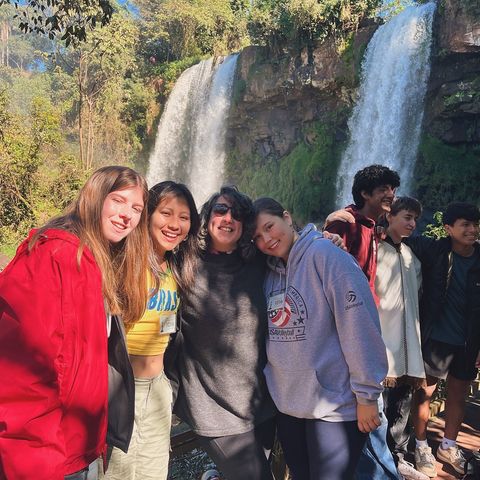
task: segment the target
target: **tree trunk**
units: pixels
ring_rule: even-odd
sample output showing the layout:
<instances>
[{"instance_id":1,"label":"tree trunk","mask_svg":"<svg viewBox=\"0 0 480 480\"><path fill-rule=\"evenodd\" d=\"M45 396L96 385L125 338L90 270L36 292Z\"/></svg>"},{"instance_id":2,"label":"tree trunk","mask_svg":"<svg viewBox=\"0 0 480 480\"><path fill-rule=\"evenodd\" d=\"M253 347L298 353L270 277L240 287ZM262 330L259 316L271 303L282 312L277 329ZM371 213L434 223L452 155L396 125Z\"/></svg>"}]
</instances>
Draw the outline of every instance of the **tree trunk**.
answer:
<instances>
[{"instance_id":1,"label":"tree trunk","mask_svg":"<svg viewBox=\"0 0 480 480\"><path fill-rule=\"evenodd\" d=\"M94 130L93 126L94 118L93 119L94 113L94 100L90 98L87 100L88 110L87 108L88 113L88 117L87 121L88 123L87 136L87 145L86 162L86 166L89 171L93 166L93 144Z\"/></svg>"},{"instance_id":2,"label":"tree trunk","mask_svg":"<svg viewBox=\"0 0 480 480\"><path fill-rule=\"evenodd\" d=\"M3 20L0 25L0 36L1 46L0 65L5 66L9 66L9 40L10 26L7 20Z\"/></svg>"},{"instance_id":3,"label":"tree trunk","mask_svg":"<svg viewBox=\"0 0 480 480\"><path fill-rule=\"evenodd\" d=\"M78 77L79 97L78 116L79 138L79 150L81 166L86 170L86 160L85 153L83 120L84 100L84 84L83 80L84 72L83 73L84 65L84 59L82 53L79 60Z\"/></svg>"}]
</instances>

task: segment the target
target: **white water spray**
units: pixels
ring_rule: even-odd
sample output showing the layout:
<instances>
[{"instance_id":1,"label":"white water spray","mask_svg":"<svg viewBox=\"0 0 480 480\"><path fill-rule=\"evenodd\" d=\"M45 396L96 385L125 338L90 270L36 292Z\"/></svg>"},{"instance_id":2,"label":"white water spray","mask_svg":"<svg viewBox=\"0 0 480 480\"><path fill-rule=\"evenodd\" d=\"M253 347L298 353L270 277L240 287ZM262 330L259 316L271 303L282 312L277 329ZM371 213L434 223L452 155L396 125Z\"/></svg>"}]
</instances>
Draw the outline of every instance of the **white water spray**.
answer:
<instances>
[{"instance_id":1,"label":"white water spray","mask_svg":"<svg viewBox=\"0 0 480 480\"><path fill-rule=\"evenodd\" d=\"M159 124L154 150L150 157L147 178L149 186L164 180L172 180L185 183L190 189L199 207L211 194L218 190L222 183L224 173L226 121L230 105L233 81L238 55L227 56L221 63L214 64L212 59L206 60L186 70L179 78L167 102Z\"/></svg>"},{"instance_id":2,"label":"white water spray","mask_svg":"<svg viewBox=\"0 0 480 480\"><path fill-rule=\"evenodd\" d=\"M337 179L337 206L342 207L351 202L351 190L354 174L359 170L371 164L380 164L385 165L397 171L401 179L403 192L408 194L410 186L417 153L423 116L423 106L430 70L430 56L432 32L432 23L435 5L432 1L424 5L408 7L387 23L378 28L368 45L362 67L362 79L359 91L359 98L348 123L350 131L350 141L342 159Z\"/></svg>"}]
</instances>

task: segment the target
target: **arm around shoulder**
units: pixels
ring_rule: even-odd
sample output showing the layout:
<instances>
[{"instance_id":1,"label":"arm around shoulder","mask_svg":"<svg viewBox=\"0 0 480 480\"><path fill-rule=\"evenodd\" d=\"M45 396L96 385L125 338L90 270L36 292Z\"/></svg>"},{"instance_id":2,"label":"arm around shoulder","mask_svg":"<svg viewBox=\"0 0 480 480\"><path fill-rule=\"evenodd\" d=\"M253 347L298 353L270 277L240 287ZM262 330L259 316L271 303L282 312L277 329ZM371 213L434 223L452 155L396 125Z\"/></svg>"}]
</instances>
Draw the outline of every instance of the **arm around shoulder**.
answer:
<instances>
[{"instance_id":1,"label":"arm around shoulder","mask_svg":"<svg viewBox=\"0 0 480 480\"><path fill-rule=\"evenodd\" d=\"M410 247L413 252L418 258L422 264L426 263L428 264L436 260L437 256L437 252L441 244L442 243L438 240L420 235L415 236L406 238L403 240L406 245Z\"/></svg>"}]
</instances>

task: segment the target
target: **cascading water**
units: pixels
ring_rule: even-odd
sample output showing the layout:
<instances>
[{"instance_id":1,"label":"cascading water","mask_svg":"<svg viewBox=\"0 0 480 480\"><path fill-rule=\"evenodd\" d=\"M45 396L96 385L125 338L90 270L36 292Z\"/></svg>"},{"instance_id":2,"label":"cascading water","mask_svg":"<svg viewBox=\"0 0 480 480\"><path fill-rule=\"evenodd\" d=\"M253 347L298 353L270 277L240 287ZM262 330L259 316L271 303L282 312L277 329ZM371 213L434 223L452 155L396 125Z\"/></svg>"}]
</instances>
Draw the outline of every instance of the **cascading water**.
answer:
<instances>
[{"instance_id":1,"label":"cascading water","mask_svg":"<svg viewBox=\"0 0 480 480\"><path fill-rule=\"evenodd\" d=\"M362 67L362 79L359 91L359 98L348 124L351 136L339 169L337 184L337 206L342 207L351 202L351 187L355 172L374 163L388 166L398 172L401 178L403 192L408 194L418 147L423 116L423 103L430 71L430 56L432 32L432 23L435 5L431 2L423 5L408 7L387 23L378 28L368 45Z\"/></svg>"},{"instance_id":2,"label":"cascading water","mask_svg":"<svg viewBox=\"0 0 480 480\"><path fill-rule=\"evenodd\" d=\"M221 186L224 174L226 119L230 105L233 81L238 55L230 55L220 63L214 63L212 59L203 61L182 73L170 95L160 121L154 151L150 157L147 178L149 186L164 180L173 180L185 183L191 190L196 201L199 206L215 191Z\"/></svg>"}]
</instances>

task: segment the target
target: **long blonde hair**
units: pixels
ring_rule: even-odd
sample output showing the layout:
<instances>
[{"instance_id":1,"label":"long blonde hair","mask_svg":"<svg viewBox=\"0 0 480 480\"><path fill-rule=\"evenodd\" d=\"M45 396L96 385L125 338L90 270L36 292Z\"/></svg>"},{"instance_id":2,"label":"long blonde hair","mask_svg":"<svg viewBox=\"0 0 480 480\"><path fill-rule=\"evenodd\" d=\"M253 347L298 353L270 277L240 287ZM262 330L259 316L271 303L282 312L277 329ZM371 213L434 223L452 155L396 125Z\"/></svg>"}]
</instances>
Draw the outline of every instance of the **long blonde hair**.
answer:
<instances>
[{"instance_id":1,"label":"long blonde hair","mask_svg":"<svg viewBox=\"0 0 480 480\"><path fill-rule=\"evenodd\" d=\"M79 268L84 246L89 247L102 273L103 293L110 313L121 315L126 324L142 317L148 298L146 289L149 248L150 247L147 224L147 210L148 190L146 182L143 177L130 168L121 166L108 166L96 170L87 181L77 197L61 216L53 219L38 230L29 242L29 250L31 250L41 235L49 228L64 229L78 236L80 242L77 254L77 260ZM139 186L142 190L144 206L138 226L127 237L117 244L113 245L106 239L102 231L102 210L106 197L111 192Z\"/></svg>"}]
</instances>

